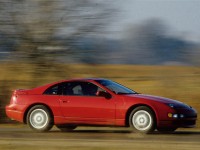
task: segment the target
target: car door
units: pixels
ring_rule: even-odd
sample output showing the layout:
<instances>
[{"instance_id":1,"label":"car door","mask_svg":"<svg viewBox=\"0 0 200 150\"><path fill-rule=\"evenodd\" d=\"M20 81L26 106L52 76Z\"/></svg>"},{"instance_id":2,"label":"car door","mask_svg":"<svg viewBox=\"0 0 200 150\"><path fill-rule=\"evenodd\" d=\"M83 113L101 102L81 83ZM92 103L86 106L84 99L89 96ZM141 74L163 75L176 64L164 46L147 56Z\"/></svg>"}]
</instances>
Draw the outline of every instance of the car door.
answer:
<instances>
[{"instance_id":1,"label":"car door","mask_svg":"<svg viewBox=\"0 0 200 150\"><path fill-rule=\"evenodd\" d=\"M92 83L88 82L66 82L63 86L63 94L60 98L60 104L62 112L67 121L89 124L114 124L115 122L115 111L116 107L115 100L111 98L109 99L104 98L106 97L98 96L96 94L97 92L103 90L103 89Z\"/></svg>"}]
</instances>

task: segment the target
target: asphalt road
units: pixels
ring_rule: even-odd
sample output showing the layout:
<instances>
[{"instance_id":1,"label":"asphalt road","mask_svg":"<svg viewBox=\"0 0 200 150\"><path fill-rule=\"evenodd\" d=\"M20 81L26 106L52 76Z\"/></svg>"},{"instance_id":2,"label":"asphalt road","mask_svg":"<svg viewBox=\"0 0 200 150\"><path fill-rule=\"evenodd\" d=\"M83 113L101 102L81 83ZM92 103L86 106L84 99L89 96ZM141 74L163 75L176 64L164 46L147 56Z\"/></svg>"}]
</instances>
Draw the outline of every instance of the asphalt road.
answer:
<instances>
[{"instance_id":1,"label":"asphalt road","mask_svg":"<svg viewBox=\"0 0 200 150\"><path fill-rule=\"evenodd\" d=\"M53 128L50 132L44 133L36 133L31 130L25 125L0 125L0 150L6 150L4 149L15 150L55 150L53 149L60 150L64 149L77 150L128 150L132 149L139 150L171 150L169 149L178 150L200 150L200 131L196 129L189 129L179 130L172 134L163 134L156 132L152 134L145 135L134 133L129 130L122 128L88 127L80 127L72 132L60 132L57 128Z\"/></svg>"}]
</instances>

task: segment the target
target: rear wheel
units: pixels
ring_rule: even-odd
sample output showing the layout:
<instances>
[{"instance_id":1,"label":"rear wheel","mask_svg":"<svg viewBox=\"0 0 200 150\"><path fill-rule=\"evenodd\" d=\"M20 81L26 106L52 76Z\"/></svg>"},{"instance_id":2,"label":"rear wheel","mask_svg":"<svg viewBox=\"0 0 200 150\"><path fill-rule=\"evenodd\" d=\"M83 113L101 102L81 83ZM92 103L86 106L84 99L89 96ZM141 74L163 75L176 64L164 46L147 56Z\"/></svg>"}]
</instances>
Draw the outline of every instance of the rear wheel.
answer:
<instances>
[{"instance_id":1,"label":"rear wheel","mask_svg":"<svg viewBox=\"0 0 200 150\"><path fill-rule=\"evenodd\" d=\"M155 129L156 121L154 113L149 107L144 106L140 106L136 108L131 112L131 113L129 117L129 124L134 130L135 131L141 133L149 133L154 131Z\"/></svg>"},{"instance_id":2,"label":"rear wheel","mask_svg":"<svg viewBox=\"0 0 200 150\"><path fill-rule=\"evenodd\" d=\"M31 129L32 129L39 132L49 131L53 126L53 119L50 112L48 108L42 105L36 105L34 106L28 111L27 116L27 123Z\"/></svg>"},{"instance_id":3,"label":"rear wheel","mask_svg":"<svg viewBox=\"0 0 200 150\"><path fill-rule=\"evenodd\" d=\"M74 130L77 126L73 125L56 125L57 129L58 128L63 132L69 132Z\"/></svg>"}]
</instances>

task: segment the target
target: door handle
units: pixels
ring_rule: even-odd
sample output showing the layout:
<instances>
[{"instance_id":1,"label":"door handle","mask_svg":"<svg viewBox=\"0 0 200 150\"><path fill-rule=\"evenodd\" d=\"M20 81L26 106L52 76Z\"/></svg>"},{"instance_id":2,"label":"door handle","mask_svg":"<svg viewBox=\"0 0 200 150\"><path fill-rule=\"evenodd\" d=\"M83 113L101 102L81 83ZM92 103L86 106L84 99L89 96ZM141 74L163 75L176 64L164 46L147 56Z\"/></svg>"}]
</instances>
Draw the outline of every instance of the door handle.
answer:
<instances>
[{"instance_id":1,"label":"door handle","mask_svg":"<svg viewBox=\"0 0 200 150\"><path fill-rule=\"evenodd\" d=\"M59 100L63 103L69 103L71 101L67 100L63 100L61 99Z\"/></svg>"}]
</instances>

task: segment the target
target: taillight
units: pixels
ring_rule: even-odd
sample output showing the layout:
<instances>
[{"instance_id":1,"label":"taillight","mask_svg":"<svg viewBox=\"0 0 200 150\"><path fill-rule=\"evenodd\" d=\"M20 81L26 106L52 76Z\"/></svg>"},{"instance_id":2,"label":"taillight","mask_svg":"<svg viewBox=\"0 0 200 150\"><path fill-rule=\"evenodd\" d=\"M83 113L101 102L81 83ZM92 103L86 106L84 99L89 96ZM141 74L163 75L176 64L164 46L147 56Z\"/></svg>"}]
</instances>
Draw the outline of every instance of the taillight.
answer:
<instances>
[{"instance_id":1,"label":"taillight","mask_svg":"<svg viewBox=\"0 0 200 150\"><path fill-rule=\"evenodd\" d=\"M13 104L16 104L17 102L17 95L13 95L11 98L11 102L9 103Z\"/></svg>"},{"instance_id":2,"label":"taillight","mask_svg":"<svg viewBox=\"0 0 200 150\"><path fill-rule=\"evenodd\" d=\"M14 90L12 94L12 96L10 102L11 104L15 104L19 103L19 99L20 95L24 95L28 93L26 91L28 90L19 89L18 90Z\"/></svg>"},{"instance_id":3,"label":"taillight","mask_svg":"<svg viewBox=\"0 0 200 150\"><path fill-rule=\"evenodd\" d=\"M13 96L13 103L16 103L17 101L17 96L15 96L17 95Z\"/></svg>"}]
</instances>

